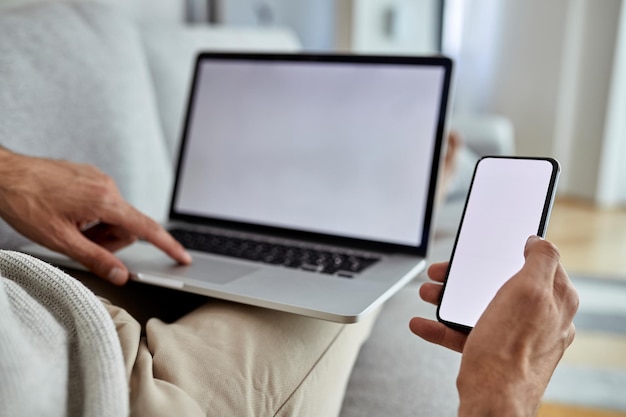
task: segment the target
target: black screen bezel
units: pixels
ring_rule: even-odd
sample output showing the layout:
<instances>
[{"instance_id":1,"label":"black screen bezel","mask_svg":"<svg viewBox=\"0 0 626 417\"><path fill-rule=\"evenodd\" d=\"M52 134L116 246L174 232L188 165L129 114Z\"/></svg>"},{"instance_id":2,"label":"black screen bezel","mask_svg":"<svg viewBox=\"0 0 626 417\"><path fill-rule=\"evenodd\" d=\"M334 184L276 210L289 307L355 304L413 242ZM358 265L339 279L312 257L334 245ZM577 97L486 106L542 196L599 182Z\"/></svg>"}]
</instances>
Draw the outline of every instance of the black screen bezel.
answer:
<instances>
[{"instance_id":1,"label":"black screen bezel","mask_svg":"<svg viewBox=\"0 0 626 417\"><path fill-rule=\"evenodd\" d=\"M344 54L277 53L218 52L200 52L196 58L191 86L188 97L184 125L177 158L174 185L170 202L169 216L170 220L202 225L232 229L293 239L310 241L337 246L345 246L364 250L393 253L403 253L421 256L426 256L429 241L431 237L434 206L448 110L451 85L452 68L453 64L451 59L442 56L422 57L379 56ZM422 240L415 246L381 242L291 229L182 213L175 210L175 204L179 187L179 181L186 148L190 120L194 101L201 63L207 60L238 61L293 62L348 63L385 64L421 66L434 66L442 68L444 72L441 100L436 129L435 145L433 149L430 183L428 189Z\"/></svg>"},{"instance_id":2,"label":"black screen bezel","mask_svg":"<svg viewBox=\"0 0 626 417\"><path fill-rule=\"evenodd\" d=\"M480 162L486 159L536 160L545 161L550 163L552 167L551 175L536 235L540 237L545 237L552 207L556 193L557 184L560 173L560 164L556 159L549 157L518 156L488 155L480 158L475 167L459 225L445 276L436 311L437 320L449 327L467 333L468 333L474 328L468 325L447 320L440 315L440 307L446 291L449 273L457 251L457 246L463 225L472 190L479 166Z\"/></svg>"}]
</instances>

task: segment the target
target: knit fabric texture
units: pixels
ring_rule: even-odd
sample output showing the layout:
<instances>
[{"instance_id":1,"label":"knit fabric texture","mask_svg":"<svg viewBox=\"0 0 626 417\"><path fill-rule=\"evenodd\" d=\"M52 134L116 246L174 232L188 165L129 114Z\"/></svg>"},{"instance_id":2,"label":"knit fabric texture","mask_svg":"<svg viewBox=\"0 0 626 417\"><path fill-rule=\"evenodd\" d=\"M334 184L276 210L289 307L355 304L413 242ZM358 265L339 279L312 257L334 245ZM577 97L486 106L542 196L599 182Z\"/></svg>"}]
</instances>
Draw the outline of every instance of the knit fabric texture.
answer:
<instances>
[{"instance_id":1,"label":"knit fabric texture","mask_svg":"<svg viewBox=\"0 0 626 417\"><path fill-rule=\"evenodd\" d=\"M120 344L113 321L101 302L90 290L60 270L28 255L9 251L0 251L0 347L0 415L8 417L19 416L121 416L129 414L128 386Z\"/></svg>"}]
</instances>

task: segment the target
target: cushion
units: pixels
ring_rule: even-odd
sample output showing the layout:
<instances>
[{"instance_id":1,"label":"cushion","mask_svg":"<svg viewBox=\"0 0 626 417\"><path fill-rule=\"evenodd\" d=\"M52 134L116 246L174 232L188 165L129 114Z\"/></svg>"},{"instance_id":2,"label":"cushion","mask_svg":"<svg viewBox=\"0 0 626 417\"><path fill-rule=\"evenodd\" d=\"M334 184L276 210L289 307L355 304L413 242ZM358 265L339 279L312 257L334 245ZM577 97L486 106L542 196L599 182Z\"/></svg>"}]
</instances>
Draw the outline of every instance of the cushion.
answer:
<instances>
[{"instance_id":1,"label":"cushion","mask_svg":"<svg viewBox=\"0 0 626 417\"><path fill-rule=\"evenodd\" d=\"M223 50L232 51L238 50L251 51L255 50L294 51L299 50L299 44L293 33L284 29L232 28L222 27L169 25L160 22L152 24L144 23L140 28L145 45L146 54L151 71L165 137L171 158L174 158L177 152L177 146L182 133L183 120L196 56L199 51Z\"/></svg>"},{"instance_id":2,"label":"cushion","mask_svg":"<svg viewBox=\"0 0 626 417\"><path fill-rule=\"evenodd\" d=\"M106 6L95 3L43 3L38 5L13 9L0 14L0 115L0 144L19 153L65 159L73 161L94 164L113 177L125 198L132 204L158 220L164 219L172 181L171 167L159 121L149 70L147 66L140 37L133 23ZM0 224L0 247L12 247L20 241L5 224Z\"/></svg>"}]
</instances>

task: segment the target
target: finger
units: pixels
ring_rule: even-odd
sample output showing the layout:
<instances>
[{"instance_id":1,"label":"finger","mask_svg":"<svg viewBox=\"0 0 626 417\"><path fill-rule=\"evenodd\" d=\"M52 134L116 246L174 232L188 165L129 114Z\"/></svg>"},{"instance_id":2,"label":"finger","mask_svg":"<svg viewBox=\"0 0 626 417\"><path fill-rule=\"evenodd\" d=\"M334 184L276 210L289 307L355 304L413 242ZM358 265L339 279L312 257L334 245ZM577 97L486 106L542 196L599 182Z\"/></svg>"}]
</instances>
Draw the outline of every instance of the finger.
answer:
<instances>
[{"instance_id":1,"label":"finger","mask_svg":"<svg viewBox=\"0 0 626 417\"><path fill-rule=\"evenodd\" d=\"M118 226L111 225L100 223L82 232L88 239L101 246L111 252L114 252L133 243L137 240L136 236L129 233L124 229Z\"/></svg>"},{"instance_id":2,"label":"finger","mask_svg":"<svg viewBox=\"0 0 626 417\"><path fill-rule=\"evenodd\" d=\"M426 341L445 347L458 352L462 352L467 338L467 335L459 331L450 328L441 323L419 317L415 317L410 320L409 326L412 332Z\"/></svg>"},{"instance_id":3,"label":"finger","mask_svg":"<svg viewBox=\"0 0 626 417\"><path fill-rule=\"evenodd\" d=\"M439 282L443 282L448 268L448 262L441 262L439 263L435 263L429 266L427 273L431 280Z\"/></svg>"},{"instance_id":4,"label":"finger","mask_svg":"<svg viewBox=\"0 0 626 417\"><path fill-rule=\"evenodd\" d=\"M568 332L566 339L566 347L569 347L573 342L575 338L576 332L576 328L574 323L572 322L569 327Z\"/></svg>"},{"instance_id":5,"label":"finger","mask_svg":"<svg viewBox=\"0 0 626 417\"><path fill-rule=\"evenodd\" d=\"M553 287L553 292L556 299L559 300L564 309L567 319L571 321L579 307L580 300L576 289L571 281L562 265L559 264L556 274Z\"/></svg>"},{"instance_id":6,"label":"finger","mask_svg":"<svg viewBox=\"0 0 626 417\"><path fill-rule=\"evenodd\" d=\"M443 286L441 284L435 283L426 282L420 286L419 293L421 299L429 303L434 305L438 305L439 303Z\"/></svg>"},{"instance_id":7,"label":"finger","mask_svg":"<svg viewBox=\"0 0 626 417\"><path fill-rule=\"evenodd\" d=\"M120 260L107 250L83 236L78 230L74 229L67 232L61 238L63 242L61 251L70 257L83 265L89 270L98 276L109 281L114 284L118 285L122 285L126 283L129 277L128 270Z\"/></svg>"},{"instance_id":8,"label":"finger","mask_svg":"<svg viewBox=\"0 0 626 417\"><path fill-rule=\"evenodd\" d=\"M191 257L184 247L167 232L162 226L127 203L124 202L119 211L115 214L111 214L106 218L102 218L105 222L118 225L124 228L129 232L151 243L177 261L182 264L188 264L192 261Z\"/></svg>"},{"instance_id":9,"label":"finger","mask_svg":"<svg viewBox=\"0 0 626 417\"><path fill-rule=\"evenodd\" d=\"M551 243L537 236L531 236L527 241L524 249L525 263L523 269L530 271L531 274L537 278L542 278L547 279L553 282L557 271L560 265L560 255L558 249Z\"/></svg>"},{"instance_id":10,"label":"finger","mask_svg":"<svg viewBox=\"0 0 626 417\"><path fill-rule=\"evenodd\" d=\"M576 293L576 290L573 285L567 273L561 264L559 264L556 269L554 283L554 292L556 296L560 299L567 296L570 293Z\"/></svg>"}]
</instances>

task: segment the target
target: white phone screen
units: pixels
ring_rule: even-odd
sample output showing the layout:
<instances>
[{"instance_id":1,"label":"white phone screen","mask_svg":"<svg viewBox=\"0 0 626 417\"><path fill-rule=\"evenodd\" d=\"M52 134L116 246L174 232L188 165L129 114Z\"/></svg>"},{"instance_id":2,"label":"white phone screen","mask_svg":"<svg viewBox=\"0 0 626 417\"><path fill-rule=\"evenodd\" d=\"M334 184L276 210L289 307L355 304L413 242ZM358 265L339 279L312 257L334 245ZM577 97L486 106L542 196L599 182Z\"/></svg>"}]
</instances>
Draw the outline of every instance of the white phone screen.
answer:
<instances>
[{"instance_id":1,"label":"white phone screen","mask_svg":"<svg viewBox=\"0 0 626 417\"><path fill-rule=\"evenodd\" d=\"M529 236L534 235L544 236L551 208L559 172L558 162L550 158L517 158L487 157L480 160L477 165L449 266L443 293L437 313L440 320L449 325L469 329L474 326L500 287L522 267L524 262L524 246Z\"/></svg>"}]
</instances>

